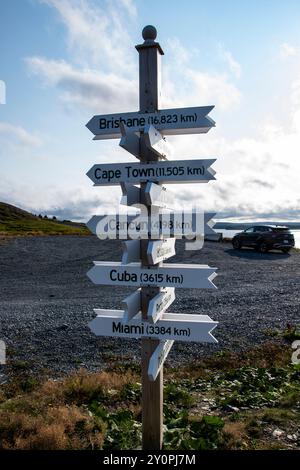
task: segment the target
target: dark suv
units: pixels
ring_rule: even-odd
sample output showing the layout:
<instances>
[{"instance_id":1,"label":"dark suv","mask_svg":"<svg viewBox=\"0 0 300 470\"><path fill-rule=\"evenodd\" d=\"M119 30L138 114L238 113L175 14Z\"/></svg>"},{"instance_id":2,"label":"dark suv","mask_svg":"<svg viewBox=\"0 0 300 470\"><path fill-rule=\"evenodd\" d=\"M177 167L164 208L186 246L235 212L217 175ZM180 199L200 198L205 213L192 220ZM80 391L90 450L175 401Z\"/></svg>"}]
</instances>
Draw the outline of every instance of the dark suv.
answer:
<instances>
[{"instance_id":1,"label":"dark suv","mask_svg":"<svg viewBox=\"0 0 300 470\"><path fill-rule=\"evenodd\" d=\"M275 249L281 250L284 253L288 253L295 244L294 237L288 228L284 226L263 225L259 226L253 226L237 234L233 237L232 242L234 249L239 249L243 247L252 247L265 254L268 250Z\"/></svg>"}]
</instances>

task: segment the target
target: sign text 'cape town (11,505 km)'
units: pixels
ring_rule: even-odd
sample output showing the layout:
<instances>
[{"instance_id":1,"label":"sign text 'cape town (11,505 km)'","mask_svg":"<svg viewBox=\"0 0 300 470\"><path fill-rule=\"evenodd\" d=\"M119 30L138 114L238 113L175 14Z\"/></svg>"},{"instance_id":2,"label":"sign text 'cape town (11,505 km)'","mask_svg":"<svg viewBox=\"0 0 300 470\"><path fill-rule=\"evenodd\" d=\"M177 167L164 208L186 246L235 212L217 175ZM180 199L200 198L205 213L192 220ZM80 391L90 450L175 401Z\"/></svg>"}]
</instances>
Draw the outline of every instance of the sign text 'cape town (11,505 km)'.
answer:
<instances>
[{"instance_id":1,"label":"sign text 'cape town (11,505 km)'","mask_svg":"<svg viewBox=\"0 0 300 470\"><path fill-rule=\"evenodd\" d=\"M146 322L141 319L141 314L139 314L128 324L123 324L123 310L118 310L94 309L94 312L98 315L89 324L91 331L99 336L112 336L128 338L149 338L163 340L177 340L190 342L194 341L199 342L217 343L217 341L210 332L219 324L206 315L188 314L168 313L164 313L161 318L154 324Z\"/></svg>"},{"instance_id":2,"label":"sign text 'cape town (11,505 km)'","mask_svg":"<svg viewBox=\"0 0 300 470\"><path fill-rule=\"evenodd\" d=\"M184 160L162 161L152 162L147 164L130 162L126 163L96 164L87 172L87 176L91 179L95 186L110 185L117 185L123 183L137 183L151 181L171 184L192 183L207 183L208 181L215 180L215 171L210 167L217 159L199 159L197 160Z\"/></svg>"},{"instance_id":3,"label":"sign text 'cape town (11,505 km)'","mask_svg":"<svg viewBox=\"0 0 300 470\"><path fill-rule=\"evenodd\" d=\"M207 265L187 264L164 264L154 269L142 266L141 263L131 263L127 265L123 265L119 262L94 261L94 266L89 270L87 274L94 284L105 285L144 286L153 286L187 288L198 288L205 289L217 288L212 281L216 275L215 269Z\"/></svg>"},{"instance_id":4,"label":"sign text 'cape town (11,505 km)'","mask_svg":"<svg viewBox=\"0 0 300 470\"><path fill-rule=\"evenodd\" d=\"M147 113L133 112L116 114L98 115L94 116L85 126L96 136L95 139L114 139L122 136L120 125L121 122L130 132L140 132L144 130L146 126L152 125L163 135L192 134L197 133L205 133L215 126L215 121L207 116L215 106L204 106L198 107L160 110L153 113Z\"/></svg>"}]
</instances>

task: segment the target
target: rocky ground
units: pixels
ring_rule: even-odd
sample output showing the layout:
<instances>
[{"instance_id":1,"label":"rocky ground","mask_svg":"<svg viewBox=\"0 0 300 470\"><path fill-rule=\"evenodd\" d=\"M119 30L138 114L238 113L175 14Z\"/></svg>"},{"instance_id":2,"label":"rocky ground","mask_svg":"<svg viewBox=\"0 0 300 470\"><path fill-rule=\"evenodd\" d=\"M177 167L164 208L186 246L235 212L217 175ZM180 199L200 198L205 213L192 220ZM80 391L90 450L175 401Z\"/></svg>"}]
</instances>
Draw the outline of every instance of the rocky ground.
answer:
<instances>
[{"instance_id":1,"label":"rocky ground","mask_svg":"<svg viewBox=\"0 0 300 470\"><path fill-rule=\"evenodd\" d=\"M93 285L86 275L94 260L120 261L122 250L118 241L100 241L95 237L62 236L58 237L33 237L15 238L0 246L0 339L5 341L8 352L9 363L15 366L25 364L35 372L43 369L53 375L59 374L83 367L93 370L107 365L114 357L132 363L140 361L139 341L113 338L97 338L90 331L87 324L94 316L93 308L120 308L121 300L134 289ZM176 300L170 308L171 312L207 314L213 319L220 322L214 333L219 341L219 345L203 345L195 343L175 343L169 355L168 364L176 366L223 349L238 350L263 342L273 330L285 328L287 324L300 325L299 309L300 253L295 251L287 255L277 252L261 254L251 250L234 251L229 243L206 242L204 248L198 252L184 251L183 241L178 241L176 245L177 255L170 262L207 264L218 269L218 277L214 280L219 290L176 289Z\"/></svg>"}]
</instances>

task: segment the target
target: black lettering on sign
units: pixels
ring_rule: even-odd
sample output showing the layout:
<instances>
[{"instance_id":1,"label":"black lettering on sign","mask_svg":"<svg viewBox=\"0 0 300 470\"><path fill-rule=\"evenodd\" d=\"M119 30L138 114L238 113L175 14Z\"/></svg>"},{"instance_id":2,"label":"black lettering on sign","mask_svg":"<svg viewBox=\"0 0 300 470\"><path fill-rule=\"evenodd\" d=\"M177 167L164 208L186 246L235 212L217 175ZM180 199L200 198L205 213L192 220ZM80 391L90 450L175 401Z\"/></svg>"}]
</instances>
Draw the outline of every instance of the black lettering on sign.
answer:
<instances>
[{"instance_id":1,"label":"black lettering on sign","mask_svg":"<svg viewBox=\"0 0 300 470\"><path fill-rule=\"evenodd\" d=\"M137 282L137 275L134 273L130 273L125 270L123 272L119 272L115 269L112 269L110 272L110 280L114 281L125 282Z\"/></svg>"}]
</instances>

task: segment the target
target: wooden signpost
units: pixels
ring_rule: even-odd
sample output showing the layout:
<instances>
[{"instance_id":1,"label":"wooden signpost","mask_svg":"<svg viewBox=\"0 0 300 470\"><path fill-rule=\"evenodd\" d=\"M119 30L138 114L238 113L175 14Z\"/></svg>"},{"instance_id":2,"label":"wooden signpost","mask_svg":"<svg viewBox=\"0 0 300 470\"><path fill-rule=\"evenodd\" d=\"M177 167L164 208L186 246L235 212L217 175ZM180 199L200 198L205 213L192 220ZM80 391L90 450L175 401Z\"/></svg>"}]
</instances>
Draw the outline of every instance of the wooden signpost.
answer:
<instances>
[{"instance_id":1,"label":"wooden signpost","mask_svg":"<svg viewBox=\"0 0 300 470\"><path fill-rule=\"evenodd\" d=\"M114 214L94 216L87 224L90 230L100 238L123 239L123 254L121 262L106 262L96 261L88 273L89 278L96 284L122 286L136 286L136 290L122 301L122 310L95 309L96 317L89 325L92 332L100 336L111 336L141 339L142 398L142 428L143 450L158 450L162 448L163 430L163 364L175 340L214 343L218 342L211 333L217 324L208 315L165 313L175 299L175 288L216 288L212 281L216 275L215 269L206 265L188 264L163 264L165 260L175 255L175 238L198 239L198 235L213 235L212 218L215 214L208 213L200 214L195 211L184 211L184 218L170 208L171 202L167 189L161 184L196 183L206 183L214 179L215 171L210 167L216 159L169 161L170 151L164 136L183 134L206 133L216 124L208 115L214 106L206 106L177 109L160 109L160 60L163 52L156 40L156 28L147 25L143 30L144 43L136 46L139 56L139 94L140 110L136 112L94 116L87 125L96 140L120 138L120 146L140 160L140 163L96 164L86 173L96 186L121 184L123 197L120 203L139 208L141 213L136 215ZM199 244L189 242L193 249L199 249Z\"/></svg>"}]
</instances>

